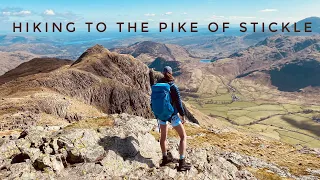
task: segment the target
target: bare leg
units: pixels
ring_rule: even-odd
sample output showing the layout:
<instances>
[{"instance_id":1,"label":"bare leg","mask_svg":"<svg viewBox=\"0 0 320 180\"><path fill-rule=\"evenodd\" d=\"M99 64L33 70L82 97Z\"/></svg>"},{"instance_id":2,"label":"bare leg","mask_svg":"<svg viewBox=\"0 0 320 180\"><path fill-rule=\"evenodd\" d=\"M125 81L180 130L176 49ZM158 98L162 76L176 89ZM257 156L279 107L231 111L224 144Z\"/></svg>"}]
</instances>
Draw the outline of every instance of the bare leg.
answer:
<instances>
[{"instance_id":1,"label":"bare leg","mask_svg":"<svg viewBox=\"0 0 320 180\"><path fill-rule=\"evenodd\" d=\"M160 134L161 132L160 137L160 144L162 152L163 153L165 153L167 150L167 144L166 144L168 129L168 125L161 125L160 123Z\"/></svg>"},{"instance_id":2,"label":"bare leg","mask_svg":"<svg viewBox=\"0 0 320 180\"><path fill-rule=\"evenodd\" d=\"M179 124L179 125L173 128L176 130L180 137L179 153L179 154L185 156L186 152L186 144L187 146L186 142L187 144L186 139L186 134L183 124Z\"/></svg>"}]
</instances>

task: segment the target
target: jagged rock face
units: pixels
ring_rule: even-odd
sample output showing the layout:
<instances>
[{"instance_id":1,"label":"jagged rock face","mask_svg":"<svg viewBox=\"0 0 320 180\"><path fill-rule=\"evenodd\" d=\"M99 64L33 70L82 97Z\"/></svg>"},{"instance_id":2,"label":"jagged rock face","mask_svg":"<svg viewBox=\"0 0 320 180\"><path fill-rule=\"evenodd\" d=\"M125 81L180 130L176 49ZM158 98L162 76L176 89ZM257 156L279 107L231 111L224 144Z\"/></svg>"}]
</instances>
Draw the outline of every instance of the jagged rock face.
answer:
<instances>
[{"instance_id":1,"label":"jagged rock face","mask_svg":"<svg viewBox=\"0 0 320 180\"><path fill-rule=\"evenodd\" d=\"M82 56L81 54L80 58L71 66L74 68L92 73L98 76L116 80L126 85L131 87L138 88L146 93L150 91L149 79L148 75L149 71L148 67L141 62L128 55L120 55L116 53L111 52L99 45L97 45L87 50Z\"/></svg>"},{"instance_id":2,"label":"jagged rock face","mask_svg":"<svg viewBox=\"0 0 320 180\"><path fill-rule=\"evenodd\" d=\"M19 117L23 114L27 116L32 124L28 123L24 126L35 125L41 118L42 113L71 121L100 116L99 113L92 113L86 110L75 112L80 109L89 109L83 107L89 105L93 105L94 112L100 111L101 112L111 114L123 112L149 118L153 117L152 111L151 113L149 96L150 92L150 82L149 69L146 65L129 55L120 55L109 51L101 46L97 45L87 50L77 61L70 65L71 61L51 59L35 59L18 67L5 75L0 77L0 82L7 82L0 86L1 95L0 95L2 103L0 107L0 129L12 129L13 127L5 125L14 117L14 114L19 114L13 125L14 127L19 126L18 122L26 122ZM44 66L43 71L39 73L40 65ZM26 104L28 104L28 108L21 108ZM16 98L20 99L18 104ZM48 103L44 103L46 98Z\"/></svg>"}]
</instances>

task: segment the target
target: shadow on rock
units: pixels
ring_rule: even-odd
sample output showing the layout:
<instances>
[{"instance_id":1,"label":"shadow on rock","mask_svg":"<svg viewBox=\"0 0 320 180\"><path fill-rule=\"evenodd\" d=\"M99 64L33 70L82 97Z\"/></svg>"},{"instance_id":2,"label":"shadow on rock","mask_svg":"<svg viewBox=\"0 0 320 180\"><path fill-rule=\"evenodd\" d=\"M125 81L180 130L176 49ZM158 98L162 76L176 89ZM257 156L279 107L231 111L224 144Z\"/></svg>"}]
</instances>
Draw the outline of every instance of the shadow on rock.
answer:
<instances>
[{"instance_id":1,"label":"shadow on rock","mask_svg":"<svg viewBox=\"0 0 320 180\"><path fill-rule=\"evenodd\" d=\"M147 164L150 168L155 167L155 166L151 159L150 158L146 158L141 155L139 148L140 148L138 140L131 136L124 138L123 139L117 136L107 136L101 139L100 138L99 145L103 146L106 152L110 150L113 151L120 156L125 160L134 161L138 161L138 162Z\"/></svg>"}]
</instances>

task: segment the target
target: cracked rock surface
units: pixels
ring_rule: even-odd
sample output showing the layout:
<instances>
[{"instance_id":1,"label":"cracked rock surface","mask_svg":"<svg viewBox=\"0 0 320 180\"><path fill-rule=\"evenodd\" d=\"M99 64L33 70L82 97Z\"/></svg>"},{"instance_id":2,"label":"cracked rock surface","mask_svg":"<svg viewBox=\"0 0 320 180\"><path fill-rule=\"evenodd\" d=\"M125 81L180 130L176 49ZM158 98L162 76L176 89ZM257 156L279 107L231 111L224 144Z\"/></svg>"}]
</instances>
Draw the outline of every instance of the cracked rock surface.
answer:
<instances>
[{"instance_id":1,"label":"cracked rock surface","mask_svg":"<svg viewBox=\"0 0 320 180\"><path fill-rule=\"evenodd\" d=\"M113 120L112 126L104 126L97 128L79 128L71 126L63 127L32 127L22 132L19 137L11 138L2 138L0 141L0 179L116 179L121 179L125 178L138 179L241 179L251 180L258 179L245 167L262 168L268 169L269 171L282 177L298 179L317 179L313 176L299 177L293 176L285 169L259 159L230 152L225 152L217 147L201 148L187 148L187 160L192 163L192 167L190 171L186 172L177 172L175 163L165 167L158 167L161 160L161 150L158 142L151 133L157 125L157 121L127 114L117 114L109 117ZM178 148L179 139L175 138L169 138L168 142L170 150L174 157L178 158Z\"/></svg>"}]
</instances>

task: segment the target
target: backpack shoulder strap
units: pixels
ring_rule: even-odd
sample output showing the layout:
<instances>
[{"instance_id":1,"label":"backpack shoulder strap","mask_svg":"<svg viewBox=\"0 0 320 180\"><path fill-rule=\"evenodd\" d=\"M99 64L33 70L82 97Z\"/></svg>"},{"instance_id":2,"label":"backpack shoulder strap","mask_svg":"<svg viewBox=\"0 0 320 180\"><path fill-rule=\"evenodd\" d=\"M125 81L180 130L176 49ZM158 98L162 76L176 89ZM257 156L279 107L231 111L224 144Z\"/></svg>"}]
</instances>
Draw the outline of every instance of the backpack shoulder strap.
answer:
<instances>
[{"instance_id":1,"label":"backpack shoulder strap","mask_svg":"<svg viewBox=\"0 0 320 180\"><path fill-rule=\"evenodd\" d=\"M168 84L170 85L170 89L174 84L175 86L174 82L168 82Z\"/></svg>"}]
</instances>

